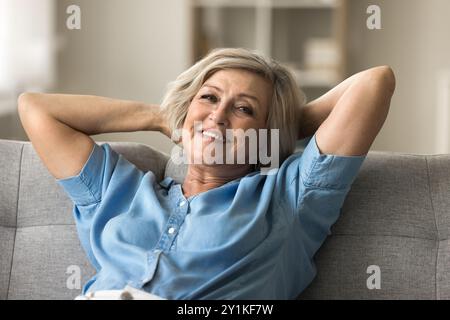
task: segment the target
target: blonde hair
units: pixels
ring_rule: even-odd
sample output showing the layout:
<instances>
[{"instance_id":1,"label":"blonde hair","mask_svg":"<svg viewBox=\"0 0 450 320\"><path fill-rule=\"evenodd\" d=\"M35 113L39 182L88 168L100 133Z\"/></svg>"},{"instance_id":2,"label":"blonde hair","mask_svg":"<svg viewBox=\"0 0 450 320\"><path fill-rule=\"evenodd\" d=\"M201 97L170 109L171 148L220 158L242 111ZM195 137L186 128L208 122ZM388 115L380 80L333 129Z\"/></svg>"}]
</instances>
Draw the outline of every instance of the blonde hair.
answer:
<instances>
[{"instance_id":1,"label":"blonde hair","mask_svg":"<svg viewBox=\"0 0 450 320\"><path fill-rule=\"evenodd\" d=\"M279 129L279 159L281 163L294 152L298 133L298 116L297 109L303 106L306 99L290 71L274 60L255 52L240 48L224 48L213 50L203 58L177 77L175 81L171 82L162 102L161 107L164 111L169 126L172 131L182 127L187 114L190 103L206 80L219 70L230 69L243 69L258 74L271 82L273 87L272 103L268 107L267 129Z\"/></svg>"}]
</instances>

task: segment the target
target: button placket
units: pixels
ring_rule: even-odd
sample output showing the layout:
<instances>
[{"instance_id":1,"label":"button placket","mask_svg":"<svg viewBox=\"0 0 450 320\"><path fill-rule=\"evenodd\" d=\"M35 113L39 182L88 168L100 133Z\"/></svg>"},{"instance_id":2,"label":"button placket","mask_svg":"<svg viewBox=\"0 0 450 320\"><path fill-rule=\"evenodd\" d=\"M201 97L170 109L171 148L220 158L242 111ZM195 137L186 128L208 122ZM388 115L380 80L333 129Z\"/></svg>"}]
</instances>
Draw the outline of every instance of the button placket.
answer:
<instances>
[{"instance_id":1,"label":"button placket","mask_svg":"<svg viewBox=\"0 0 450 320\"><path fill-rule=\"evenodd\" d=\"M173 208L174 212L170 215L164 228L161 237L153 250L148 257L148 263L149 271L142 281L142 285L144 285L152 280L156 267L158 263L160 254L166 250L170 250L179 231L184 221L186 215L189 209L188 201L179 196L179 193L173 193L175 192L174 188L170 188L169 193L170 197L179 200L174 202L176 206Z\"/></svg>"},{"instance_id":2,"label":"button placket","mask_svg":"<svg viewBox=\"0 0 450 320\"><path fill-rule=\"evenodd\" d=\"M170 193L171 198L174 198L174 203L173 212L168 219L164 228L160 239L157 244L156 248L162 250L170 250L175 239L184 221L186 215L189 208L188 202L181 194L180 190L172 188L169 193Z\"/></svg>"}]
</instances>

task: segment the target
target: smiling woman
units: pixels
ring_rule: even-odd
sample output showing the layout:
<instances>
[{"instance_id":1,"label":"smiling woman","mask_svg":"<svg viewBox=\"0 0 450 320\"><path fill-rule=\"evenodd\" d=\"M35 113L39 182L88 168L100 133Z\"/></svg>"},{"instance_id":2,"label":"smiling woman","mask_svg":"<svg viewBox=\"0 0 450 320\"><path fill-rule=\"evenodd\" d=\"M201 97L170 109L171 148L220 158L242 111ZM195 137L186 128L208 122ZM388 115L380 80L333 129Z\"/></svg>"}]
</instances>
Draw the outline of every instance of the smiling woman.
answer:
<instances>
[{"instance_id":1,"label":"smiling woman","mask_svg":"<svg viewBox=\"0 0 450 320\"><path fill-rule=\"evenodd\" d=\"M202 95L214 106L228 104L233 99L235 112L243 115L234 119L246 119L242 116L247 114L247 119L254 119L254 129L277 129L280 133L280 161L286 159L294 151L298 134L298 128L299 120L297 110L303 106L305 98L293 76L287 69L275 61L244 49L232 48L215 50L180 75L170 86L163 100L161 107L167 119L167 123L171 130L182 128L192 101ZM236 79L229 80L222 85L217 85L218 81L222 82L226 76L220 75L225 72ZM225 99L220 100L224 90L223 86L227 86L228 90ZM229 88L233 81L240 81L239 85Z\"/></svg>"},{"instance_id":2,"label":"smiling woman","mask_svg":"<svg viewBox=\"0 0 450 320\"><path fill-rule=\"evenodd\" d=\"M389 67L374 68L352 76L322 97L304 106L302 95L290 73L275 61L243 49L221 49L214 51L182 74L171 84L161 107L137 102L87 96L24 94L19 98L19 112L25 129L42 160L74 202L74 214L81 242L91 262L98 272L83 288L83 293L119 289L130 286L167 299L293 299L305 289L315 276L314 255L328 235L330 228L337 219L346 196L365 158L366 153L386 117L395 82ZM281 165L274 174L266 175L249 163L190 163L184 181L179 183L169 176L158 182L153 172L143 172L112 149L108 143L97 145L88 135L103 132L146 130L158 130L169 136L178 129L183 130L181 142L190 158L203 160L205 147L228 144L230 153L240 153L238 131L279 130ZM296 138L303 134L311 134L312 138L303 152L293 154Z\"/></svg>"},{"instance_id":3,"label":"smiling woman","mask_svg":"<svg viewBox=\"0 0 450 320\"><path fill-rule=\"evenodd\" d=\"M226 69L214 73L205 83L191 101L183 126L184 132L188 133L183 135L183 144L189 160L200 165L189 165L187 175L183 187L186 197L215 185L209 183L211 178L217 186L238 178L252 171L251 163L235 164L224 161L222 165L204 165L205 159L204 145L191 143L196 135L211 136L210 132L215 132L215 135L222 137L226 135L225 130L232 131L239 129L244 131L266 129L269 105L272 91L270 82L258 75L248 71L236 69ZM230 145L225 151L232 154L232 159L237 159L239 155L239 150L233 137ZM194 121L201 123L204 130L194 130ZM208 138L203 140L206 144L212 141ZM250 154L246 148L245 155Z\"/></svg>"}]
</instances>

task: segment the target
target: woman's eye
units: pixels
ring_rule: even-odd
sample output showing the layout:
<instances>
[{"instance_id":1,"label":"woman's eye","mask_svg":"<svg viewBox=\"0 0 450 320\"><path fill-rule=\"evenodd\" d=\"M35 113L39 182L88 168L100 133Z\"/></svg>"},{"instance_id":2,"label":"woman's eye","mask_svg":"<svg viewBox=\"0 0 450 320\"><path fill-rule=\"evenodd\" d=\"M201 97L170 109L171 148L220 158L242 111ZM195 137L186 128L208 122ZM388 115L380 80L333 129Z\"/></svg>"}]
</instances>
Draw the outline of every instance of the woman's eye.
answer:
<instances>
[{"instance_id":1,"label":"woman's eye","mask_svg":"<svg viewBox=\"0 0 450 320\"><path fill-rule=\"evenodd\" d=\"M209 101L214 103L218 101L217 97L213 95L207 94L204 95L203 96L202 94L201 99L205 99Z\"/></svg>"},{"instance_id":2,"label":"woman's eye","mask_svg":"<svg viewBox=\"0 0 450 320\"><path fill-rule=\"evenodd\" d=\"M252 115L253 113L252 109L248 107L245 106L241 106L237 108L238 110L247 114Z\"/></svg>"}]
</instances>

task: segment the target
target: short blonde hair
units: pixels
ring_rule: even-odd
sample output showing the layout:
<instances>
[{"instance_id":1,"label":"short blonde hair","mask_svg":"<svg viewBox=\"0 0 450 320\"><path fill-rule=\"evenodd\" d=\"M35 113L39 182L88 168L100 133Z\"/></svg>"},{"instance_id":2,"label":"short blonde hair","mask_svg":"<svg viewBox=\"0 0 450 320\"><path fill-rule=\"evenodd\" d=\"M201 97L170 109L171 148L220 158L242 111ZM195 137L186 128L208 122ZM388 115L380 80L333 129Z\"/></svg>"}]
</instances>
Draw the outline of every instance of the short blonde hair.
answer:
<instances>
[{"instance_id":1,"label":"short blonde hair","mask_svg":"<svg viewBox=\"0 0 450 320\"><path fill-rule=\"evenodd\" d=\"M230 69L243 69L257 74L272 82L273 90L272 102L268 107L267 129L279 129L279 159L281 163L294 152L298 133L298 124L299 120L297 111L305 102L305 96L300 89L291 72L274 60L255 52L240 48L222 48L213 50L202 59L178 76L176 80L170 83L162 102L161 107L165 114L169 127L173 131L182 127L186 117L190 103L206 80L219 70Z\"/></svg>"}]
</instances>

